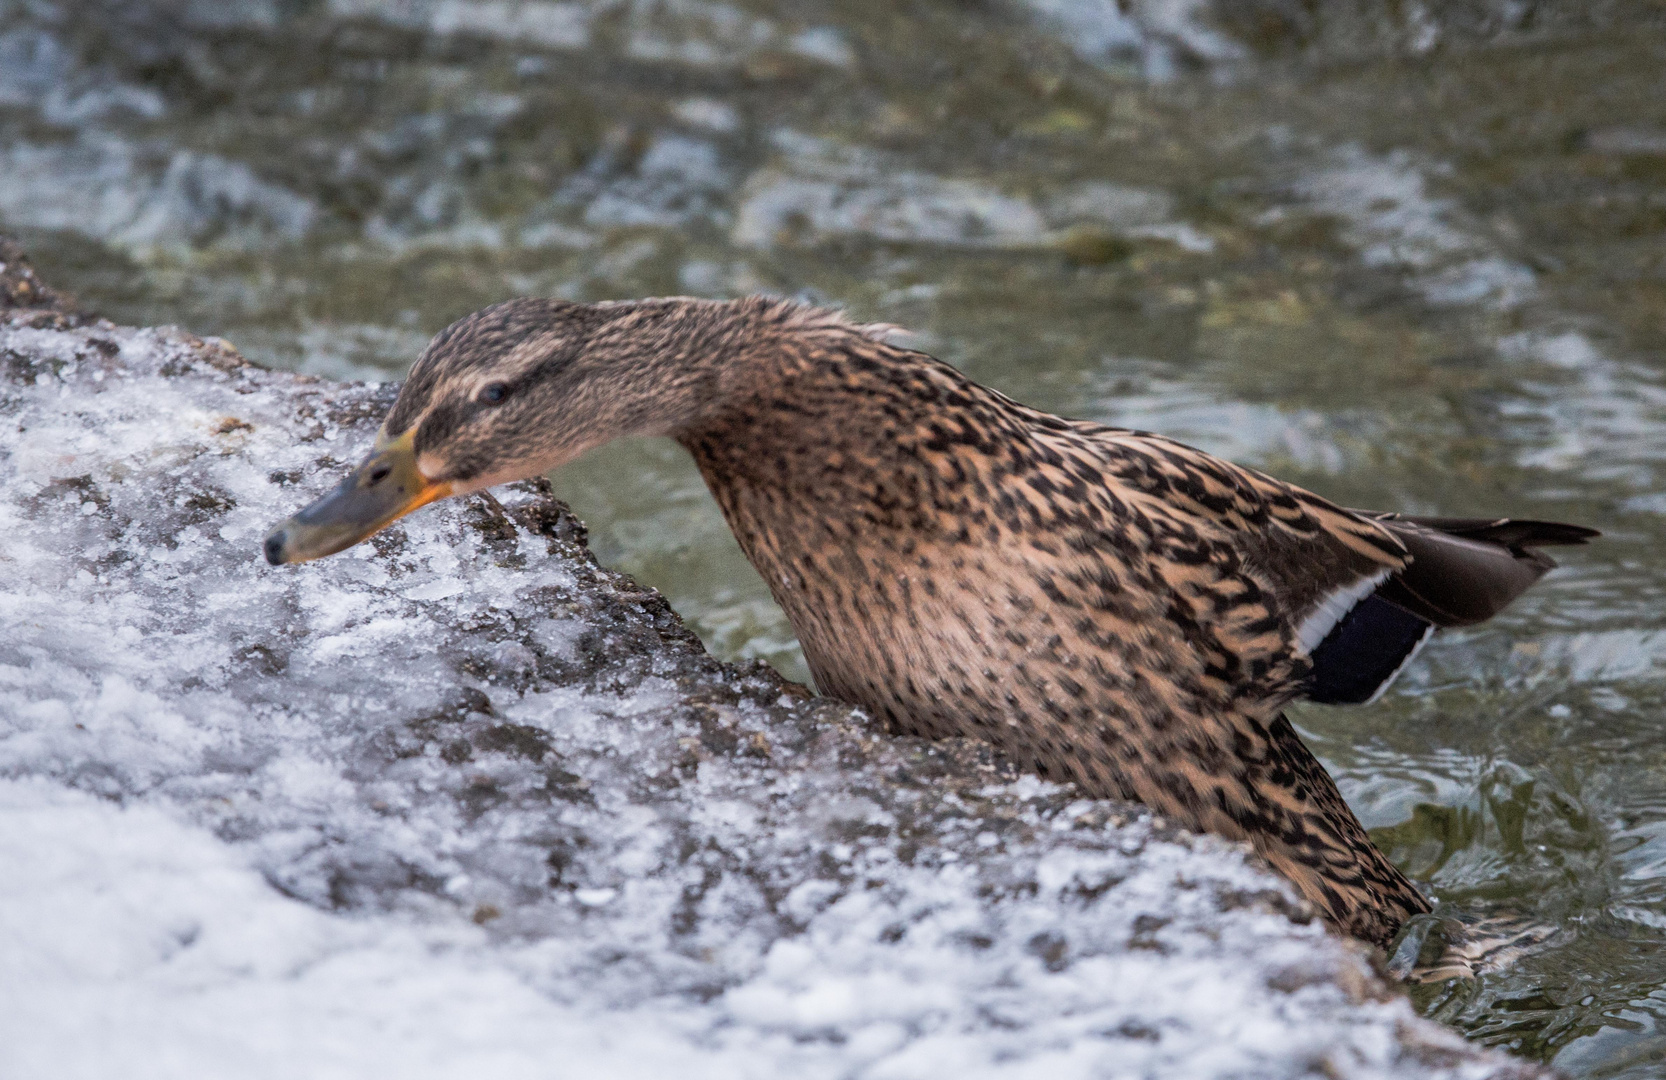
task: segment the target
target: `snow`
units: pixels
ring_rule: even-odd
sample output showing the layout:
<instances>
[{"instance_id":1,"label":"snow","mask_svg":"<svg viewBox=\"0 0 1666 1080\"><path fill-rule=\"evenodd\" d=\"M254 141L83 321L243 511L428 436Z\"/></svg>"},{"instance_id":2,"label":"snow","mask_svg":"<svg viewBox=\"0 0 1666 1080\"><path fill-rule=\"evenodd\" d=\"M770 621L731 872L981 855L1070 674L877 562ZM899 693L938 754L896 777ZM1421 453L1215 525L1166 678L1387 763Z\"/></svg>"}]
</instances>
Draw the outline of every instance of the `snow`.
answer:
<instances>
[{"instance_id":1,"label":"snow","mask_svg":"<svg viewBox=\"0 0 1666 1080\"><path fill-rule=\"evenodd\" d=\"M365 449L393 391L253 369L225 345L179 332L20 315L0 336L0 866L0 1077L601 1076L779 1077L1506 1076L1534 1070L1464 1045L1384 988L1358 950L1310 922L1286 888L1225 842L1183 834L1133 807L1075 799L1071 791L1000 771L976 745L890 738L838 703L811 698L767 671L713 661L656 595L590 561L576 523L532 484L429 508L352 552L301 567L266 567L258 547L265 528L329 486Z\"/></svg>"}]
</instances>

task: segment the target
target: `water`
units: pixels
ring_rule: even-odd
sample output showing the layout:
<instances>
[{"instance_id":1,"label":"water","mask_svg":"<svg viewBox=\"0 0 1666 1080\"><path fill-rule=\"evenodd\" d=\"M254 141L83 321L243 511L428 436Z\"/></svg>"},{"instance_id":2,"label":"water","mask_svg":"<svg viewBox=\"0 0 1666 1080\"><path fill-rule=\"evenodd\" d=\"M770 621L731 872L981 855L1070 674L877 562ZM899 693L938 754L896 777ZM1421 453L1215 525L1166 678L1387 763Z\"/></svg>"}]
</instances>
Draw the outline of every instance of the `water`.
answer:
<instances>
[{"instance_id":1,"label":"water","mask_svg":"<svg viewBox=\"0 0 1666 1080\"><path fill-rule=\"evenodd\" d=\"M916 342L1022 401L1071 415L1154 428L1298 481L1346 504L1430 513L1536 516L1591 524L1607 533L1490 626L1440 638L1386 700L1366 710L1303 709L1295 718L1385 849L1454 911L1522 910L1561 928L1551 943L1501 975L1416 990L1420 1008L1474 1036L1588 1077L1666 1077L1666 671L1665 562L1666 346L1666 24L1645 3L1357 3L1314 10L1269 0L1111 5L1078 0L900 6L854 0L520 2L0 3L0 224L22 233L46 274L114 318L222 334L264 362L340 377L396 378L430 334L461 314L507 296L543 292L581 299L766 290L821 299L917 331ZM611 446L555 477L605 561L661 588L716 651L805 674L789 630L675 446L645 443Z\"/></svg>"}]
</instances>

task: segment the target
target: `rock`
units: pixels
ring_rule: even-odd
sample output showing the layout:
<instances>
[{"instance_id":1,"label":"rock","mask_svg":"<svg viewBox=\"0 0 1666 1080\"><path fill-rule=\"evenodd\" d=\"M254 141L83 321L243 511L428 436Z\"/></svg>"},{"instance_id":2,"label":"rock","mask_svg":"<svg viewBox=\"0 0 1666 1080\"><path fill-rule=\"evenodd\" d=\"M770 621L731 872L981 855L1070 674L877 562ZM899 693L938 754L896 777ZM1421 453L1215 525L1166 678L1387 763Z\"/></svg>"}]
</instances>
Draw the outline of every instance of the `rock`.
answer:
<instances>
[{"instance_id":1,"label":"rock","mask_svg":"<svg viewBox=\"0 0 1666 1080\"><path fill-rule=\"evenodd\" d=\"M70 309L26 270L8 270L30 301L0 331L0 864L0 1074L220 1075L368 1075L632 1075L867 1077L1024 1075L1509 1077L1541 1074L1419 1019L1357 947L1324 932L1286 887L1233 846L1017 773L978 743L892 738L852 709L785 682L770 669L715 661L656 592L595 564L578 521L537 482L431 507L345 554L299 567L268 568L259 551L264 529L327 488L367 447L393 388L334 384L246 364L229 345L179 331L39 316Z\"/></svg>"},{"instance_id":2,"label":"rock","mask_svg":"<svg viewBox=\"0 0 1666 1080\"><path fill-rule=\"evenodd\" d=\"M0 234L0 313L5 313L15 318L18 309L61 317L57 321L66 321L63 317L74 316L79 310L73 297L48 286L41 281L20 245L12 238Z\"/></svg>"}]
</instances>

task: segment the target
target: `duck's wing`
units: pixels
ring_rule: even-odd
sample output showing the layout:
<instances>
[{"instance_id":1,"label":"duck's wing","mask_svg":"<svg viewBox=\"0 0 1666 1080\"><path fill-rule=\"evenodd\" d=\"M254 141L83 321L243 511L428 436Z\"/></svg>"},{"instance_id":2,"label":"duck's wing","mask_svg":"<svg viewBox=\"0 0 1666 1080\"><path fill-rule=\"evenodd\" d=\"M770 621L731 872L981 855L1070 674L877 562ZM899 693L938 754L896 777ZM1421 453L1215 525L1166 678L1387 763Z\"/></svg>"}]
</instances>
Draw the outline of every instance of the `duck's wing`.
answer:
<instances>
[{"instance_id":1,"label":"duck's wing","mask_svg":"<svg viewBox=\"0 0 1666 1080\"><path fill-rule=\"evenodd\" d=\"M1598 533L1580 526L1506 519L1421 518L1345 509L1295 486L1157 435L1084 425L1076 429L1097 444L1119 490L1136 494L1144 513L1177 520L1180 536L1193 529L1201 545L1232 550L1274 596L1267 602L1270 617L1283 623L1295 650L1311 663L1304 696L1327 703L1364 703L1381 694L1437 628L1469 625L1489 619L1556 565L1540 547L1584 543Z\"/></svg>"},{"instance_id":2,"label":"duck's wing","mask_svg":"<svg viewBox=\"0 0 1666 1080\"><path fill-rule=\"evenodd\" d=\"M1583 544L1599 535L1595 530L1566 524L1528 520L1405 517L1395 514L1352 511L1359 519L1376 523L1404 544L1409 560L1348 611L1311 651L1312 670L1306 695L1312 700L1331 703L1364 703L1378 698L1437 628L1473 625L1493 617L1557 564L1540 547Z\"/></svg>"}]
</instances>

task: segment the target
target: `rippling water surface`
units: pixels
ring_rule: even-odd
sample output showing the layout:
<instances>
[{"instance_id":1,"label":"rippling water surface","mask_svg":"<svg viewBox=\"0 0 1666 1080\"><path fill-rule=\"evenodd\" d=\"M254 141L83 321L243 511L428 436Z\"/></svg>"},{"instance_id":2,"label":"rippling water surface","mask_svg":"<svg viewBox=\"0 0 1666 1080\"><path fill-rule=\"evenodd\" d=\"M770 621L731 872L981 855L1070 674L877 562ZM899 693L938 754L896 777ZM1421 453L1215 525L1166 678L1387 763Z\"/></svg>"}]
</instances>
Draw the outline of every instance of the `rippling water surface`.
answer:
<instances>
[{"instance_id":1,"label":"rippling water surface","mask_svg":"<svg viewBox=\"0 0 1666 1080\"><path fill-rule=\"evenodd\" d=\"M1160 430L1298 481L1345 504L1428 513L1536 516L1587 523L1608 533L1490 626L1438 639L1383 703L1361 710L1303 709L1296 718L1380 843L1453 912L1526 911L1560 932L1506 972L1416 990L1425 1011L1473 1035L1586 1077L1666 1077L1666 574L1666 15L1651 3L1387 2L992 0L977 4L846 0L300 0L97 3L0 0L0 225L22 234L48 275L112 318L220 333L263 362L339 377L397 379L431 332L484 303L533 292L582 299L766 291L806 296L916 330L918 343L1008 394L1053 411ZM789 627L735 547L692 467L670 443L611 446L555 477L606 560L661 588L715 650L805 674Z\"/></svg>"}]
</instances>

